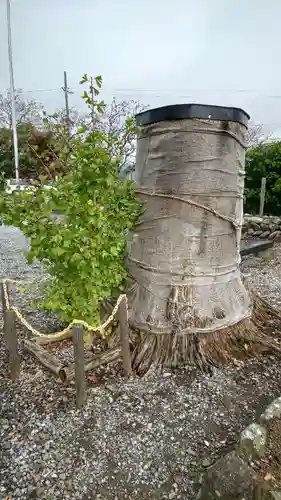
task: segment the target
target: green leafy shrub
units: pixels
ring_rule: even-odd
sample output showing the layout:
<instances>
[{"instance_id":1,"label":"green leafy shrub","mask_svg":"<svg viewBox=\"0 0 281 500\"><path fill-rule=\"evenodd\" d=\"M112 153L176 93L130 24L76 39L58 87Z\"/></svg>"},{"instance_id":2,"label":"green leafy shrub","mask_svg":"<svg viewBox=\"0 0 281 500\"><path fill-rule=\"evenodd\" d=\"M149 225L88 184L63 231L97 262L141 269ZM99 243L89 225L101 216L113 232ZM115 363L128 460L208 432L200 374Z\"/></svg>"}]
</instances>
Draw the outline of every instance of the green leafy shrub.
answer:
<instances>
[{"instance_id":1,"label":"green leafy shrub","mask_svg":"<svg viewBox=\"0 0 281 500\"><path fill-rule=\"evenodd\" d=\"M36 186L34 192L16 192L12 195L3 194L1 198L0 211L6 224L19 227L30 240L30 250L27 255L29 262L37 259L43 263L51 278L47 286L44 307L49 310L56 311L63 320L82 319L91 324L99 322L99 305L103 299L110 296L122 283L126 276L124 261L126 249L126 230L132 228L140 212L140 203L136 200L132 181L120 177L118 158L112 158L103 132L94 130L87 134L84 129L76 139L71 155L71 169L68 174L58 180L53 189L48 190L44 188L44 178L41 179L42 184ZM103 103L91 102L90 106L94 105L98 112L102 112ZM54 213L60 213L60 218L54 217ZM95 95L99 94L97 86Z\"/></svg>"},{"instance_id":2,"label":"green leafy shrub","mask_svg":"<svg viewBox=\"0 0 281 500\"><path fill-rule=\"evenodd\" d=\"M261 181L262 177L266 177L265 213L273 215L281 215L281 141L269 143L262 143L248 150L246 156L245 199L246 197L245 211L256 214L259 210L260 197Z\"/></svg>"}]
</instances>

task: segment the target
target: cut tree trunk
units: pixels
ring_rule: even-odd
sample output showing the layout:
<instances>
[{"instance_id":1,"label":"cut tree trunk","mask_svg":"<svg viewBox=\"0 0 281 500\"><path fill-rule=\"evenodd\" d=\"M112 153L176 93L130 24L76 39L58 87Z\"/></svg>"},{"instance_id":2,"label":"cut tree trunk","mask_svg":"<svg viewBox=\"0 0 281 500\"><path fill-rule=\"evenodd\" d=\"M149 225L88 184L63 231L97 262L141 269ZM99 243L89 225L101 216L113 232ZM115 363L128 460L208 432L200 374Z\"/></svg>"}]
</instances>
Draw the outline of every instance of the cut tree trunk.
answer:
<instances>
[{"instance_id":1,"label":"cut tree trunk","mask_svg":"<svg viewBox=\"0 0 281 500\"><path fill-rule=\"evenodd\" d=\"M147 111L137 115L137 123L142 127L138 140L135 178L138 196L144 203L145 210L128 242L128 269L136 284L130 321L133 330L139 332L139 339L134 354L134 367L142 371L154 364L158 366L179 366L194 362L203 369L210 365L229 360L233 356L250 355L261 351L278 349L276 342L264 335L262 329L272 319L279 319L268 304L253 299L243 282L240 271L240 243L243 218L243 203L245 152L245 134L247 130L248 115L241 109L196 105L179 105Z\"/></svg>"}]
</instances>

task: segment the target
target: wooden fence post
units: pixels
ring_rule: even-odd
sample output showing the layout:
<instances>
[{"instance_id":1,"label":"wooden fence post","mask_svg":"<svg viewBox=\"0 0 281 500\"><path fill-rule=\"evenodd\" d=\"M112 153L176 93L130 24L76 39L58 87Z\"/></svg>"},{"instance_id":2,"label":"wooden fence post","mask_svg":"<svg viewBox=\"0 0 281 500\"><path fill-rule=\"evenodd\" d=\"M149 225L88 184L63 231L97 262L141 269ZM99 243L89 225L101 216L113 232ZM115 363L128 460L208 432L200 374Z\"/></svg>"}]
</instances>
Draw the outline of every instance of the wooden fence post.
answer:
<instances>
[{"instance_id":1,"label":"wooden fence post","mask_svg":"<svg viewBox=\"0 0 281 500\"><path fill-rule=\"evenodd\" d=\"M132 376L133 373L130 348L129 333L129 327L127 313L127 303L125 297L119 304L118 314L120 327L120 333L121 351L123 362L123 366L125 374L128 377Z\"/></svg>"},{"instance_id":2,"label":"wooden fence post","mask_svg":"<svg viewBox=\"0 0 281 500\"><path fill-rule=\"evenodd\" d=\"M82 327L75 325L72 330L73 332L74 359L75 363L75 373L76 395L76 404L77 408L81 408L83 406L85 399L85 371L84 348L84 331Z\"/></svg>"},{"instance_id":3,"label":"wooden fence post","mask_svg":"<svg viewBox=\"0 0 281 500\"><path fill-rule=\"evenodd\" d=\"M4 317L4 313L7 308L7 306L4 293L4 286L2 281L0 284L1 295L2 309L3 315Z\"/></svg>"},{"instance_id":4,"label":"wooden fence post","mask_svg":"<svg viewBox=\"0 0 281 500\"><path fill-rule=\"evenodd\" d=\"M18 378L20 371L20 357L18 352L17 341L16 329L15 314L13 310L7 308L7 304L5 298L3 281L0 285L1 293L2 308L4 323L4 335L5 343L9 358L10 375L13 381Z\"/></svg>"},{"instance_id":5,"label":"wooden fence post","mask_svg":"<svg viewBox=\"0 0 281 500\"><path fill-rule=\"evenodd\" d=\"M18 378L20 371L20 357L18 352L17 343L16 326L15 319L15 315L13 310L4 310L4 330L5 342L9 357L10 373L12 380L16 380Z\"/></svg>"},{"instance_id":6,"label":"wooden fence post","mask_svg":"<svg viewBox=\"0 0 281 500\"><path fill-rule=\"evenodd\" d=\"M266 177L262 177L261 182L260 202L259 216L262 217L264 212L265 195L266 189Z\"/></svg>"}]
</instances>

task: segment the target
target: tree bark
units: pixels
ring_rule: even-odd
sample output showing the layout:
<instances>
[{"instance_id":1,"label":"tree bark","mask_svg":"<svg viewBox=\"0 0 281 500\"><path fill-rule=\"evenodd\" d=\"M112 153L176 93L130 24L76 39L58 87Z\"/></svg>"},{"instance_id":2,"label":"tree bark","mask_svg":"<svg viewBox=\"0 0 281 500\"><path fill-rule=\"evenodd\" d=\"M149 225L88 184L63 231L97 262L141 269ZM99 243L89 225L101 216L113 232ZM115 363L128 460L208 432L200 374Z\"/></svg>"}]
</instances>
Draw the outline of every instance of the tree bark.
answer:
<instances>
[{"instance_id":1,"label":"tree bark","mask_svg":"<svg viewBox=\"0 0 281 500\"><path fill-rule=\"evenodd\" d=\"M145 210L129 240L128 269L137 284L130 322L132 328L141 332L141 340L135 352L135 363L143 368L152 363L176 366L192 360L203 366L207 361L204 352L208 339L217 342L219 334L225 336L224 331L233 340L242 333L241 322L245 321L248 341L256 334L255 325L252 330L247 323L253 312L253 302L241 279L240 268L240 243L243 218L243 203L246 119L241 121L205 118L171 119L144 124L138 141L135 178L139 197L144 203ZM238 324L237 336L231 329ZM214 356L208 352L209 362Z\"/></svg>"}]
</instances>

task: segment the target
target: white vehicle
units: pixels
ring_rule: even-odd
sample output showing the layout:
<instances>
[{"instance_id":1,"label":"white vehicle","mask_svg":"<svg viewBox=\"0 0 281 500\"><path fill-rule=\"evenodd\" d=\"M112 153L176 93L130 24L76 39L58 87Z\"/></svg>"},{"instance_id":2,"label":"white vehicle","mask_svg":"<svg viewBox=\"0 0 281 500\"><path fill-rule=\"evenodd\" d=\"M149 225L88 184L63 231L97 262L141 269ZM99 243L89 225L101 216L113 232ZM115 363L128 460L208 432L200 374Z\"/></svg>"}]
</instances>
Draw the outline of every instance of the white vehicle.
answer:
<instances>
[{"instance_id":1,"label":"white vehicle","mask_svg":"<svg viewBox=\"0 0 281 500\"><path fill-rule=\"evenodd\" d=\"M12 193L15 191L19 191L32 190L33 188L33 187L27 184L21 182L17 183L15 181L11 181L10 179L7 180L6 191L8 193Z\"/></svg>"},{"instance_id":2,"label":"white vehicle","mask_svg":"<svg viewBox=\"0 0 281 500\"><path fill-rule=\"evenodd\" d=\"M36 188L33 186L32 185L21 182L17 183L9 179L7 180L6 191L8 193L12 193L15 191L34 191ZM54 188L52 185L44 185L44 189L49 189L47 190Z\"/></svg>"}]
</instances>

